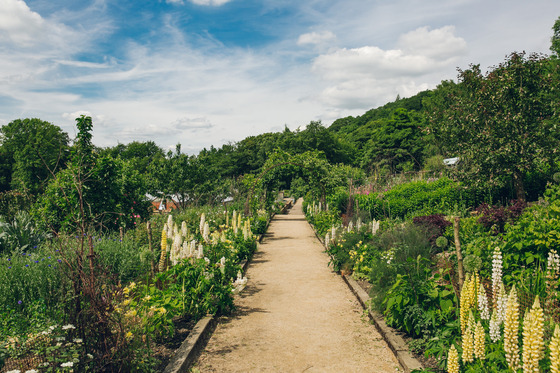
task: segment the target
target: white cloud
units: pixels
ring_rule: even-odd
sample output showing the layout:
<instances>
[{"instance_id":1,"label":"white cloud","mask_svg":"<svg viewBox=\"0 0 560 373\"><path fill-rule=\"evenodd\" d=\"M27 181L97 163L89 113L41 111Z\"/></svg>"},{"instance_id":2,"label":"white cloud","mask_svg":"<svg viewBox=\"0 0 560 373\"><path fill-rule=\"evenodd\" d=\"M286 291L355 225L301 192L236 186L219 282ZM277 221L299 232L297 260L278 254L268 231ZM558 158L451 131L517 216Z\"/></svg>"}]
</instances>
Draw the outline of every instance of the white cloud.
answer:
<instances>
[{"instance_id":1,"label":"white cloud","mask_svg":"<svg viewBox=\"0 0 560 373\"><path fill-rule=\"evenodd\" d=\"M406 97L429 87L426 81L429 75L450 67L457 58L466 52L466 43L462 38L456 37L452 26L446 26L439 29L431 30L427 27L422 27L400 36L397 43L398 48L385 50L375 46L367 46L349 49L344 48L319 56L314 60L313 69L328 85L322 92L321 97L324 102L337 107L350 108L365 108L388 101L392 100L399 94Z\"/></svg>"},{"instance_id":2,"label":"white cloud","mask_svg":"<svg viewBox=\"0 0 560 373\"><path fill-rule=\"evenodd\" d=\"M5 42L10 41L16 44L25 45L34 44L35 40L40 37L46 30L46 24L39 14L31 11L24 1L20 0L0 0L0 9L3 9L0 13L0 40Z\"/></svg>"},{"instance_id":3,"label":"white cloud","mask_svg":"<svg viewBox=\"0 0 560 373\"><path fill-rule=\"evenodd\" d=\"M188 0L191 2L198 5L211 6L220 6L229 2L233 0Z\"/></svg>"},{"instance_id":4,"label":"white cloud","mask_svg":"<svg viewBox=\"0 0 560 373\"><path fill-rule=\"evenodd\" d=\"M192 118L188 118L184 117L178 119L172 123L171 126L180 130L185 130L195 132L204 129L209 129L213 127L213 126L207 118L203 117Z\"/></svg>"},{"instance_id":5,"label":"white cloud","mask_svg":"<svg viewBox=\"0 0 560 373\"><path fill-rule=\"evenodd\" d=\"M298 45L316 45L331 42L336 39L335 34L329 31L324 31L320 32L313 32L300 35L297 42Z\"/></svg>"},{"instance_id":6,"label":"white cloud","mask_svg":"<svg viewBox=\"0 0 560 373\"><path fill-rule=\"evenodd\" d=\"M426 26L424 26L400 36L397 45L402 50L406 53L410 54L427 56L434 59L443 60L450 58L455 58L466 54L467 50L467 45L465 40L454 35L455 30L455 26L445 26L441 28L433 30Z\"/></svg>"}]
</instances>

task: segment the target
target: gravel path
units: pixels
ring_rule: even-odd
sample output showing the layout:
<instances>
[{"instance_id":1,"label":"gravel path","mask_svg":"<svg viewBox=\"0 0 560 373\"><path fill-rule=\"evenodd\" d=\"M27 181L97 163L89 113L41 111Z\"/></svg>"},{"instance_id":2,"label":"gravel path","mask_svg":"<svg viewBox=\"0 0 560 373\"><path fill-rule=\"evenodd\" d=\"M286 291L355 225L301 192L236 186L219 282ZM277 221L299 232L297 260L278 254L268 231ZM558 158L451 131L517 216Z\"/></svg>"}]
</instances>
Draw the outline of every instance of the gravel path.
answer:
<instances>
[{"instance_id":1,"label":"gravel path","mask_svg":"<svg viewBox=\"0 0 560 373\"><path fill-rule=\"evenodd\" d=\"M328 266L328 257L305 219L299 200L287 215L278 215L273 219L263 242L259 247L247 271L248 285L235 301L238 309L232 317L222 318L192 371L209 372L393 372L402 371L394 356L373 325L369 324L367 317L353 295L342 280Z\"/></svg>"}]
</instances>

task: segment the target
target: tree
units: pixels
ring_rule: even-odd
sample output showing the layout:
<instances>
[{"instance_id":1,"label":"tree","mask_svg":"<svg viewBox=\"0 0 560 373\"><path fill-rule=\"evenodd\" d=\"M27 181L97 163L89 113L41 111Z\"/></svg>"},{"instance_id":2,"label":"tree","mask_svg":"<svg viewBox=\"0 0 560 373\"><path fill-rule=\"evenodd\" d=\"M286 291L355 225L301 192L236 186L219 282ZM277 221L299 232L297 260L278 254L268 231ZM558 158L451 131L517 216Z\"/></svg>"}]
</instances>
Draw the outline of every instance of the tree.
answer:
<instances>
[{"instance_id":1,"label":"tree","mask_svg":"<svg viewBox=\"0 0 560 373\"><path fill-rule=\"evenodd\" d=\"M0 128L0 135L2 166L2 183L6 189L8 182L10 188L37 194L42 192L47 181L52 175L50 171L54 172L64 166L69 154L69 136L57 126L45 121L35 119L17 119Z\"/></svg>"},{"instance_id":2,"label":"tree","mask_svg":"<svg viewBox=\"0 0 560 373\"><path fill-rule=\"evenodd\" d=\"M407 110L403 108L398 108L392 114L391 119L379 119L361 128L353 133L357 140L364 143L363 147L362 166L372 169L374 166L378 168L387 168L389 172L393 173L420 169L422 165L422 158L423 144L422 133L420 127L421 121L419 116L416 112ZM366 131L360 136L360 132Z\"/></svg>"},{"instance_id":3,"label":"tree","mask_svg":"<svg viewBox=\"0 0 560 373\"><path fill-rule=\"evenodd\" d=\"M459 85L446 85L435 93L445 97L434 98L432 107L427 130L435 136L449 154L461 157L457 170L460 178L468 183L483 186L502 186L513 183L517 199L525 199L525 192L523 176L529 171L544 164L552 165L558 157L559 136L558 117L560 102L557 89L558 85L558 66L543 56L534 54L526 57L524 53L512 53L505 62L499 65L485 75L481 74L480 65L471 65L470 69L459 72Z\"/></svg>"},{"instance_id":4,"label":"tree","mask_svg":"<svg viewBox=\"0 0 560 373\"><path fill-rule=\"evenodd\" d=\"M37 202L35 208L46 224L55 232L64 231L79 231L83 233L92 228L99 229L117 229L121 227L133 227L136 220L148 218L150 203L145 199L146 187L138 172L130 162L120 159L114 159L109 154L101 155L97 154L91 141L92 137L91 132L93 127L91 117L82 116L76 119L78 132L72 151L72 157L67 168L57 173L55 177L51 179L44 193Z\"/></svg>"},{"instance_id":5,"label":"tree","mask_svg":"<svg viewBox=\"0 0 560 373\"><path fill-rule=\"evenodd\" d=\"M552 29L553 31L553 35L551 38L551 45L550 49L556 57L560 57L560 17L559 17L554 24Z\"/></svg>"}]
</instances>

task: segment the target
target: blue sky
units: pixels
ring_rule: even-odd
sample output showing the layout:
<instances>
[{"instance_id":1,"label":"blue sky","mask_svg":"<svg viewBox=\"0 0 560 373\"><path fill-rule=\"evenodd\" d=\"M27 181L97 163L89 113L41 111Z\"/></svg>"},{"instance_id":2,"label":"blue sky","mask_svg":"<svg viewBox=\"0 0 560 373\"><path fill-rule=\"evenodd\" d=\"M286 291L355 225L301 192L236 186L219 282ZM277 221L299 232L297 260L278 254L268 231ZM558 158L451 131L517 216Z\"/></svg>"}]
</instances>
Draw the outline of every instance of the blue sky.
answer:
<instances>
[{"instance_id":1,"label":"blue sky","mask_svg":"<svg viewBox=\"0 0 560 373\"><path fill-rule=\"evenodd\" d=\"M94 124L94 143L100 147L151 139L166 150L181 142L183 151L194 154L204 147L238 141L251 135L303 126L313 120L321 120L326 126L339 117L360 115L370 109L394 100L397 95L408 97L422 90L434 88L442 79L456 79L458 68L466 69L472 63L480 64L483 69L500 63L513 51L549 53L552 23L560 16L560 2L556 0L512 0L508 1L452 0L307 0L89 0L0 0L0 126L18 118L37 117L58 125L74 137L74 119L82 113L92 116Z\"/></svg>"}]
</instances>

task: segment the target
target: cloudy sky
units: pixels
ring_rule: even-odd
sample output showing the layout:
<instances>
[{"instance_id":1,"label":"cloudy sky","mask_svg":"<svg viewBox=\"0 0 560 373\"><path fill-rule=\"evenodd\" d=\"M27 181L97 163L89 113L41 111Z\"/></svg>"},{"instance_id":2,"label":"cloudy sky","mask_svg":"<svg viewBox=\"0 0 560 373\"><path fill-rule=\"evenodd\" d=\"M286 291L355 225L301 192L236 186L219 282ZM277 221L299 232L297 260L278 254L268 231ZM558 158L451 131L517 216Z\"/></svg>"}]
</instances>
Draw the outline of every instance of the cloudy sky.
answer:
<instances>
[{"instance_id":1,"label":"cloudy sky","mask_svg":"<svg viewBox=\"0 0 560 373\"><path fill-rule=\"evenodd\" d=\"M181 142L183 151L194 154L204 147L238 141L251 135L303 126L313 120L321 120L326 126L339 117L362 115L367 110L435 86L443 79L456 79L458 67L465 69L473 62L486 69L501 62L513 51L548 53L554 21L560 16L560 0L179 0L0 0L0 126L15 119L36 117L60 126L73 137L75 118L83 113L92 116L94 125L94 143L101 147L134 141L152 140L165 149Z\"/></svg>"}]
</instances>

